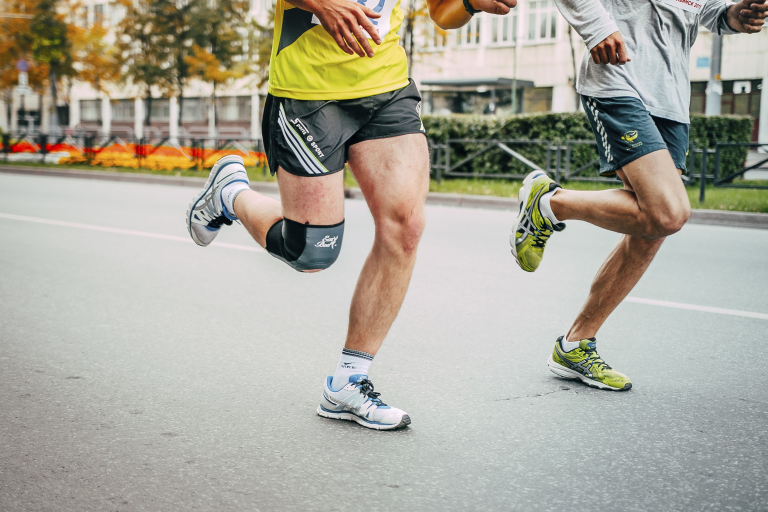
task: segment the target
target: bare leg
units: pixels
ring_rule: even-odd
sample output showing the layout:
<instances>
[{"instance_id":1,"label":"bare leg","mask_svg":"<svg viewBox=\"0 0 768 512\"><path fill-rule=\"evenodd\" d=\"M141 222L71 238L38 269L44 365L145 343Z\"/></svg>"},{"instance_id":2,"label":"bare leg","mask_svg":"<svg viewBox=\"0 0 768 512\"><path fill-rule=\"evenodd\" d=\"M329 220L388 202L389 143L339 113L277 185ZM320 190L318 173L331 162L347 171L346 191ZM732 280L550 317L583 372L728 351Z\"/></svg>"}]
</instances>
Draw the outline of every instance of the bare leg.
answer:
<instances>
[{"instance_id":1,"label":"bare leg","mask_svg":"<svg viewBox=\"0 0 768 512\"><path fill-rule=\"evenodd\" d=\"M410 134L391 138L366 141L353 145L350 149L349 163L366 199L374 219L376 229L374 244L360 274L351 304L349 326L345 348L376 354L400 308L409 284L416 257L417 246L424 227L425 220L423 205L429 188L429 163L426 139L422 134Z\"/></svg>"},{"instance_id":2,"label":"bare leg","mask_svg":"<svg viewBox=\"0 0 768 512\"><path fill-rule=\"evenodd\" d=\"M301 177L290 174L279 167L277 175L281 198L281 202L250 190L244 191L237 196L234 204L235 214L256 241L262 246L266 247L266 236L271 226L285 217L298 222L319 225L332 225L344 219L343 172L337 172L328 176L308 177Z\"/></svg>"},{"instance_id":3,"label":"bare leg","mask_svg":"<svg viewBox=\"0 0 768 512\"><path fill-rule=\"evenodd\" d=\"M626 186L625 190L585 191L560 190L551 198L551 207L558 220L582 220L609 230L648 239L660 238L677 232L687 220L690 214L690 204L678 171L675 166L668 151L661 150L646 155L627 165L619 173Z\"/></svg>"},{"instance_id":4,"label":"bare leg","mask_svg":"<svg viewBox=\"0 0 768 512\"><path fill-rule=\"evenodd\" d=\"M611 253L598 272L592 284L588 298L566 336L567 341L581 340L594 337L599 329L608 317L623 300L635 286L647 269L665 239L647 240L629 235L625 235Z\"/></svg>"},{"instance_id":5,"label":"bare leg","mask_svg":"<svg viewBox=\"0 0 768 512\"><path fill-rule=\"evenodd\" d=\"M552 197L552 206L555 211L555 198L566 193L555 214L558 218L578 218L608 229L626 233L599 270L592 284L588 298L566 336L566 340L573 341L594 337L607 318L632 290L645 272L663 243L665 235L673 233L680 229L690 213L690 207L683 185L667 151L659 151L645 156L629 164L618 173L625 186L624 190L589 192L559 191Z\"/></svg>"}]
</instances>

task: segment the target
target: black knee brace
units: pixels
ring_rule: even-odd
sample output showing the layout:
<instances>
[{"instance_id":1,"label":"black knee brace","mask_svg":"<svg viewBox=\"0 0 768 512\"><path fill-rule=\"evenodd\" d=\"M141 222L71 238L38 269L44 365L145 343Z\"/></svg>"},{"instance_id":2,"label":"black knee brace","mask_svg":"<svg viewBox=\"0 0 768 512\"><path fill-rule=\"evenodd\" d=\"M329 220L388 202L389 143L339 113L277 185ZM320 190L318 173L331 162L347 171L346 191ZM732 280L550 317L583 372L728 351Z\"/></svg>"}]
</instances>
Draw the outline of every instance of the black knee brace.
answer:
<instances>
[{"instance_id":1,"label":"black knee brace","mask_svg":"<svg viewBox=\"0 0 768 512\"><path fill-rule=\"evenodd\" d=\"M303 224L285 218L275 223L269 230L266 239L266 248L268 252L298 271L325 269L332 265L338 257L343 239L344 221L330 226L318 226Z\"/></svg>"}]
</instances>

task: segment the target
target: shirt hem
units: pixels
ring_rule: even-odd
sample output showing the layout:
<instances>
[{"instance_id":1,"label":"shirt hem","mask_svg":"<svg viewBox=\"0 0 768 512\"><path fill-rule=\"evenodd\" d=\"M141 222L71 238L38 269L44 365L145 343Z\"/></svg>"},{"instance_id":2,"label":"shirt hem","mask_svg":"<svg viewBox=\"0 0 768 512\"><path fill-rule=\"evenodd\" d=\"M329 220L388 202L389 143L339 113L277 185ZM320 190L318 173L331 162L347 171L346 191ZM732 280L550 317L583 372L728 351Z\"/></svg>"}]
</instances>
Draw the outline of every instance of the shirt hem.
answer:
<instances>
[{"instance_id":1,"label":"shirt hem","mask_svg":"<svg viewBox=\"0 0 768 512\"><path fill-rule=\"evenodd\" d=\"M577 92L581 95L599 98L614 98L630 96L640 100L645 108L649 111L652 116L669 120L684 124L690 124L689 116L676 112L671 112L660 108L647 105L636 91L632 89L606 91L598 89L594 90L584 87L578 87Z\"/></svg>"},{"instance_id":2,"label":"shirt hem","mask_svg":"<svg viewBox=\"0 0 768 512\"><path fill-rule=\"evenodd\" d=\"M270 84L268 91L272 96L286 98L301 100L342 100L357 99L385 93L404 88L409 85L410 81L406 80L382 86L380 85L374 88L337 91L320 91L304 90L284 88L277 87Z\"/></svg>"}]
</instances>

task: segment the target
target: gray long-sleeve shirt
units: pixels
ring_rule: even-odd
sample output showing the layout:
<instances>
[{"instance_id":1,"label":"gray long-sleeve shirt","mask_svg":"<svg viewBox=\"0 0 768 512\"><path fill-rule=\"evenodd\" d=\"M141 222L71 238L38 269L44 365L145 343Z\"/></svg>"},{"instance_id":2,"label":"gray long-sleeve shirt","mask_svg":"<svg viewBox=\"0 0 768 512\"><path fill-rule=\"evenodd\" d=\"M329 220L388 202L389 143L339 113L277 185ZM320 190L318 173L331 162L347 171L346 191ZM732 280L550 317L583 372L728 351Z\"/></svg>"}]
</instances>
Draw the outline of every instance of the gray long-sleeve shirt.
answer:
<instances>
[{"instance_id":1,"label":"gray long-sleeve shirt","mask_svg":"<svg viewBox=\"0 0 768 512\"><path fill-rule=\"evenodd\" d=\"M737 33L725 22L725 11L732 3L721 0L555 0L558 9L584 40L587 47L581 62L576 90L581 94L598 98L630 96L640 99L653 116L689 124L690 83L689 78L690 50L697 36L699 23L714 32L725 34ZM627 47L627 54L633 60L624 65L594 64L588 51L616 31L621 32Z\"/></svg>"}]
</instances>

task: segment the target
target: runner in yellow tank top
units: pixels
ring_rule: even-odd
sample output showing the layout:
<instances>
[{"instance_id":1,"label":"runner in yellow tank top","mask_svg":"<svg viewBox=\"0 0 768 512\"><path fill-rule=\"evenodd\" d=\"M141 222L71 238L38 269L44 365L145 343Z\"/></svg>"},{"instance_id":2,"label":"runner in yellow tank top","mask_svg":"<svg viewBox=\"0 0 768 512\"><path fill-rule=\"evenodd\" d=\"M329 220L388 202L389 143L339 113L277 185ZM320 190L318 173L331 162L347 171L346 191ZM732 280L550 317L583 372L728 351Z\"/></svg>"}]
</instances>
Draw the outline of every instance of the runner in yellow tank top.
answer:
<instances>
[{"instance_id":1,"label":"runner in yellow tank top","mask_svg":"<svg viewBox=\"0 0 768 512\"><path fill-rule=\"evenodd\" d=\"M276 258L299 272L316 272L327 268L337 260L344 237L344 189L342 170L347 162L369 205L375 226L374 244L361 272L349 312L349 324L344 349L334 374L326 378L317 412L322 417L354 421L370 429L388 430L406 427L411 421L408 414L381 401L368 376L368 368L400 308L409 283L424 222L424 202L429 186L429 153L420 114L421 99L415 84L408 79L406 58L397 34L404 16L397 0L277 0L269 91L264 108L262 133L271 172L277 175L281 202L250 190L242 158L227 155L214 166L204 190L194 197L187 214L187 226L194 241L203 247L211 243L221 227L238 219L260 245ZM445 28L455 28L466 23L477 9L505 15L516 0L429 0L432 19ZM270 289L257 285L253 292L272 307L253 314L257 329L260 314L283 315L287 322L301 322L305 308L328 307L325 295L270 299L262 296ZM290 363L282 369L287 379L292 378L295 368ZM331 293L337 285L332 274L326 277Z\"/></svg>"},{"instance_id":2,"label":"runner in yellow tank top","mask_svg":"<svg viewBox=\"0 0 768 512\"><path fill-rule=\"evenodd\" d=\"M309 2L277 0L275 13L273 46L270 65L269 92L272 96L305 100L342 100L366 97L396 90L408 86L407 58L399 42L399 31L403 18L400 0L352 0L350 7L355 7L360 26L348 28L348 33L356 38L364 46L356 53L352 51L357 41L348 41L342 34L332 35L313 12ZM465 24L471 17L468 11L486 10L498 14L506 14L516 1L475 0L466 6L461 0L429 0L430 13L434 21L445 28L456 28ZM374 55L366 40L370 37L380 44ZM359 59L366 53L371 59Z\"/></svg>"}]
</instances>

